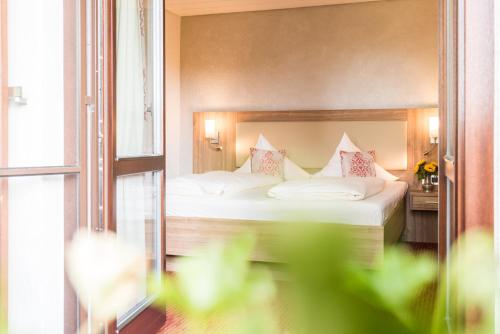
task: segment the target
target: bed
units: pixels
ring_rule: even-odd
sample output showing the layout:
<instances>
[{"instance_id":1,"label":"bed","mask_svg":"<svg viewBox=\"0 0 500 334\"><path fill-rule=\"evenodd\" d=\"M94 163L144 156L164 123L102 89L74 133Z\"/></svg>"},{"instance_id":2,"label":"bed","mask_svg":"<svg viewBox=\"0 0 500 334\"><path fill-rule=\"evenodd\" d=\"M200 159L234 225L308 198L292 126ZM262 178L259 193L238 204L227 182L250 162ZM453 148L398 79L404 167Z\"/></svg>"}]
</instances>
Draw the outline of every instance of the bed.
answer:
<instances>
[{"instance_id":1,"label":"bed","mask_svg":"<svg viewBox=\"0 0 500 334\"><path fill-rule=\"evenodd\" d=\"M361 201L281 201L267 197L268 187L261 187L242 192L232 196L220 198L214 197L209 198L171 195L167 196L167 256L192 256L193 251L214 240L222 240L249 231L256 233L259 242L252 260L266 262L280 262L269 251L269 246L278 241L280 237L280 229L286 228L286 224L292 224L297 222L311 224L343 224L349 227L356 239L361 240L364 250L362 256L363 261L370 262L383 251L383 245L397 242L403 230L405 222L405 196L407 188L407 182L395 181L388 182L386 188L378 194Z\"/></svg>"},{"instance_id":2,"label":"bed","mask_svg":"<svg viewBox=\"0 0 500 334\"><path fill-rule=\"evenodd\" d=\"M394 211L404 198L408 186L406 182L396 181L392 182L388 181L383 191L364 200L358 201L315 201L277 200L266 195L272 186L262 187L243 191L228 197L200 196L185 196L172 194L167 197L168 203L166 211L168 217L188 217L200 219L204 218L234 220L292 222L333 223L364 226L383 227Z\"/></svg>"},{"instance_id":3,"label":"bed","mask_svg":"<svg viewBox=\"0 0 500 334\"><path fill-rule=\"evenodd\" d=\"M248 231L255 232L258 242L252 261L279 263L279 259L267 250L280 238L280 233L287 225L302 222L309 224L336 225L341 224L348 229L356 240L362 260L370 263L384 251L384 245L397 243L405 227L406 194L410 172L408 167L413 165L421 147L425 146L425 129L418 129L419 117L430 110L400 109L390 110L282 112L196 113L194 121L194 171L200 173L216 169L233 171L242 165L245 159L245 152L258 134L264 132L276 146L285 147L290 156L309 171L316 171L325 164L335 147L334 143L344 131L351 131L361 145L375 147L385 165L389 167L390 172L400 177L400 181L387 181L383 191L362 201L311 201L277 200L269 197L268 192L272 185L253 188L226 196L211 196L207 197L167 194L166 243L167 260L177 256L190 256L206 244L215 240L223 240ZM223 129L221 140L224 151L213 150L204 138L203 127L204 120L216 118Z\"/></svg>"}]
</instances>

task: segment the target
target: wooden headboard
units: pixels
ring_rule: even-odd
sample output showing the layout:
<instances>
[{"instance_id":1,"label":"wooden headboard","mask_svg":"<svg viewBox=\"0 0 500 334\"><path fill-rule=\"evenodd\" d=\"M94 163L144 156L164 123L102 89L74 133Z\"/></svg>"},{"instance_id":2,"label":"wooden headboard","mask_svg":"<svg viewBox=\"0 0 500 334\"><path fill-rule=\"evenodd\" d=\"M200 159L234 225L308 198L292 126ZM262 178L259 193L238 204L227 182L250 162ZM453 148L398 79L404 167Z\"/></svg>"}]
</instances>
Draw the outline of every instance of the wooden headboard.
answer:
<instances>
[{"instance_id":1,"label":"wooden headboard","mask_svg":"<svg viewBox=\"0 0 500 334\"><path fill-rule=\"evenodd\" d=\"M200 173L212 170L235 170L237 166L237 155L236 144L238 123L262 123L263 127L271 122L344 122L352 127L352 122L358 122L364 126L378 122L406 124L405 138L406 144L407 170L390 171L409 181L413 180L410 172L415 163L423 157L423 153L429 149L430 143L428 132L428 117L438 114L437 108L425 108L421 109L377 109L343 110L291 111L260 111L238 112L202 112L194 113L194 131L193 168L195 173ZM215 119L220 133L220 140L223 150L217 151L213 149L205 138L204 129L205 119ZM327 142L322 144L333 152L338 142ZM438 152L434 149L433 155Z\"/></svg>"}]
</instances>

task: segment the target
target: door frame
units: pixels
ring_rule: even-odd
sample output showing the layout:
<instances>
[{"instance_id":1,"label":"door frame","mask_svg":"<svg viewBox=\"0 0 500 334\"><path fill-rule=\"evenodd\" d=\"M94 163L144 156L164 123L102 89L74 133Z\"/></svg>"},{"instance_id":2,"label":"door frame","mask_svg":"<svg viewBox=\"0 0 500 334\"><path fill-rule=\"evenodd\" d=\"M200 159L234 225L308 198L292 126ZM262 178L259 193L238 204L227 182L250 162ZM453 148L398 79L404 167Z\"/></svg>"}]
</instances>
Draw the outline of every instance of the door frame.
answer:
<instances>
[{"instance_id":1,"label":"door frame","mask_svg":"<svg viewBox=\"0 0 500 334\"><path fill-rule=\"evenodd\" d=\"M45 176L45 175L76 176L74 180L64 178L64 212L65 222L69 219L76 219L78 224L69 229L64 229L65 241L69 242L78 227L88 226L89 220L87 205L89 194L87 162L88 155L87 134L89 101L87 97L88 69L93 63L93 58L87 56L87 36L88 20L87 4L90 0L64 1L62 10L63 20L63 46L64 60L62 64L64 79L74 84L65 84L64 91L64 140L66 144L64 150L64 161L61 166L29 167L8 168L8 126L9 122L8 111L9 106L8 77L8 0L0 0L0 156L0 181L2 188L0 206L0 302L2 306L0 317L8 318L8 230L8 179L14 177ZM86 318L86 313L79 303L68 306L68 301L73 301L74 291L65 272L64 283L65 306L64 318L72 320L64 322L64 331L68 333L74 331L73 324L80 325ZM73 162L74 158L78 159L77 164Z\"/></svg>"},{"instance_id":2,"label":"door frame","mask_svg":"<svg viewBox=\"0 0 500 334\"><path fill-rule=\"evenodd\" d=\"M160 208L161 212L160 231L161 273L165 272L165 256L166 252L165 235L165 165L165 99L163 99L162 110L163 115L162 138L162 154L158 156L116 159L117 146L116 133L116 73L115 69L116 59L116 31L115 27L116 19L116 0L104 0L103 7L104 34L103 39L104 56L105 60L104 65L105 98L104 113L104 185L103 190L104 226L106 231L116 231L116 193L115 193L117 177L121 176L146 172L161 172L160 182L161 202ZM119 331L116 321L107 325L108 333L155 333L166 323L166 310L161 311L149 306L138 316ZM165 31L165 17L163 9L163 24L162 31ZM163 38L163 55L165 55L165 44ZM163 56L163 68L165 68L165 56ZM163 83L166 78L163 74Z\"/></svg>"},{"instance_id":3,"label":"door frame","mask_svg":"<svg viewBox=\"0 0 500 334\"><path fill-rule=\"evenodd\" d=\"M451 239L455 240L466 231L478 228L492 232L494 221L494 156L493 152L494 134L493 130L494 108L494 0L440 0L440 102L440 165L445 168L440 168L440 189L446 189L446 175L452 177L456 185L455 197L456 209ZM456 155L454 163L445 162L447 136L445 124L447 120L448 106L455 106L457 132L456 145ZM444 259L448 253L446 247L446 210L447 196L446 191L440 191L439 248L440 259ZM450 28L455 29L454 40L455 44L453 50L447 49L446 38ZM457 7L452 13L451 23L447 17L448 1L453 1ZM447 75L447 65L452 69L452 75ZM456 93L450 94L450 87Z\"/></svg>"},{"instance_id":4,"label":"door frame","mask_svg":"<svg viewBox=\"0 0 500 334\"><path fill-rule=\"evenodd\" d=\"M445 276L439 283L447 293L449 325L464 325L468 320L461 317L468 312L467 298L465 305L456 305L456 293L451 290L447 274L451 265L447 260L451 255L451 245L466 232L476 230L483 230L493 235L494 223L494 91L495 74L494 0L439 0L440 58L439 98L440 116L440 153L439 234L439 260L443 263ZM447 140L449 136L446 124L451 112L454 135L455 156L450 160L444 158L447 153ZM447 178L453 185L449 194L447 190ZM451 210L451 217L447 217L448 205ZM459 290L460 295L466 293Z\"/></svg>"}]
</instances>

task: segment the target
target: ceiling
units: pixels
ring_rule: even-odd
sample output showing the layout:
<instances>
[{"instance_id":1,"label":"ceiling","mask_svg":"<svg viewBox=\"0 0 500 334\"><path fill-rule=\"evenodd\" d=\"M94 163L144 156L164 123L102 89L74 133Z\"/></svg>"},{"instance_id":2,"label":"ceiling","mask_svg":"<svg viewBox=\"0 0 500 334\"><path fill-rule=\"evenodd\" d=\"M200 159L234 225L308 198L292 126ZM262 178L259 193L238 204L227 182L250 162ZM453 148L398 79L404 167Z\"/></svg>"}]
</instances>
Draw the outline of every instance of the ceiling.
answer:
<instances>
[{"instance_id":1,"label":"ceiling","mask_svg":"<svg viewBox=\"0 0 500 334\"><path fill-rule=\"evenodd\" d=\"M188 16L212 14L251 11L255 11L290 8L306 7L341 4L376 1L381 0L166 0L166 9L175 14L182 16Z\"/></svg>"}]
</instances>

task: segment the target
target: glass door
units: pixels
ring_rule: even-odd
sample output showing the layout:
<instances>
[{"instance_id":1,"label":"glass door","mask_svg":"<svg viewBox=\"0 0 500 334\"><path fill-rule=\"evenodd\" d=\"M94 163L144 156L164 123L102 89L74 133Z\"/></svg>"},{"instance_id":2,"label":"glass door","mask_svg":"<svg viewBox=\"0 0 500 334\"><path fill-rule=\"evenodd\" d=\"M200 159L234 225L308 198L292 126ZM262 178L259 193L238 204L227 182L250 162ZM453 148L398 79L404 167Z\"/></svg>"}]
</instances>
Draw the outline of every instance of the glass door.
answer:
<instances>
[{"instance_id":1,"label":"glass door","mask_svg":"<svg viewBox=\"0 0 500 334\"><path fill-rule=\"evenodd\" d=\"M1 0L0 5L0 87L0 296L1 313L8 322L8 333L44 333L51 334L76 333L81 316L77 298L65 275L65 245L79 226L87 225L86 206L86 139L85 134L87 109L82 88L86 86L84 57L82 51L85 28L85 0Z\"/></svg>"},{"instance_id":2,"label":"glass door","mask_svg":"<svg viewBox=\"0 0 500 334\"><path fill-rule=\"evenodd\" d=\"M143 267L138 268L143 278L143 287L133 304L129 306L128 311L117 315L116 323L111 326L111 330L122 333L154 333L165 322L165 312L156 310L150 307L155 296L148 295L146 281L149 276L159 278L163 269L164 257L164 208L163 204L165 159L164 150L163 57L163 0L110 0L107 4L108 23L110 27L107 54L110 60L107 82L108 86L108 104L106 110L107 135L106 156L106 184L105 189L108 205L103 206L109 210L106 216L108 229L116 231L118 237L145 253L148 261Z\"/></svg>"}]
</instances>

